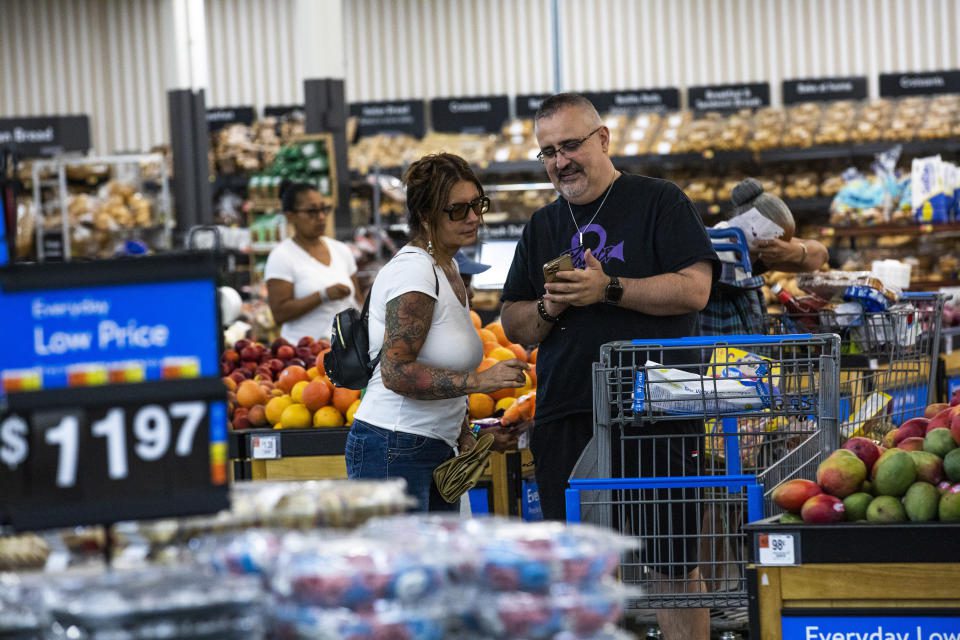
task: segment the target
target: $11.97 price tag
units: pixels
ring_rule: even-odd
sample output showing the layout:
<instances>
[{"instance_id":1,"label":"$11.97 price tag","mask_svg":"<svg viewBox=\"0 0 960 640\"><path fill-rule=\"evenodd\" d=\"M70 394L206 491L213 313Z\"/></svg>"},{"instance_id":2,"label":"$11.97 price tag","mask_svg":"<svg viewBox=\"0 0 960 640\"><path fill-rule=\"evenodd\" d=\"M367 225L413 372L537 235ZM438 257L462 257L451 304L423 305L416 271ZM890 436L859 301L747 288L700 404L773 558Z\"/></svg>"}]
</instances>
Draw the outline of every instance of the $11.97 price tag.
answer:
<instances>
[{"instance_id":1,"label":"$11.97 price tag","mask_svg":"<svg viewBox=\"0 0 960 640\"><path fill-rule=\"evenodd\" d=\"M196 511L198 498L208 489L226 485L226 443L225 408L222 402L192 400L85 408L45 409L12 413L0 418L0 476L12 490L8 495L9 507L15 526L19 514L36 526L59 526L53 522L76 524L178 514L176 503L180 500L186 512Z\"/></svg>"}]
</instances>

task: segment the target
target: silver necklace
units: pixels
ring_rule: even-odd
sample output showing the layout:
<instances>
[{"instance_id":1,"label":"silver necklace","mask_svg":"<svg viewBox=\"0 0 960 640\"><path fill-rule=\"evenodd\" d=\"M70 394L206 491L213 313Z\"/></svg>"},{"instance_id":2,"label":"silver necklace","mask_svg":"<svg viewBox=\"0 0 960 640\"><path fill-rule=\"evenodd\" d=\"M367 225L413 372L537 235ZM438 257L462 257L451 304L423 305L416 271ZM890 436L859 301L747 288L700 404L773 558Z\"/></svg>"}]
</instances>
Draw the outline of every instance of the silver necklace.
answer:
<instances>
[{"instance_id":1,"label":"silver necklace","mask_svg":"<svg viewBox=\"0 0 960 640\"><path fill-rule=\"evenodd\" d=\"M615 175L607 189L601 202L598 208L583 229L589 229L595 219L604 205L607 198L618 175ZM576 220L569 200L567 200L568 208L569 213L578 233L580 246L583 247L583 232Z\"/></svg>"}]
</instances>

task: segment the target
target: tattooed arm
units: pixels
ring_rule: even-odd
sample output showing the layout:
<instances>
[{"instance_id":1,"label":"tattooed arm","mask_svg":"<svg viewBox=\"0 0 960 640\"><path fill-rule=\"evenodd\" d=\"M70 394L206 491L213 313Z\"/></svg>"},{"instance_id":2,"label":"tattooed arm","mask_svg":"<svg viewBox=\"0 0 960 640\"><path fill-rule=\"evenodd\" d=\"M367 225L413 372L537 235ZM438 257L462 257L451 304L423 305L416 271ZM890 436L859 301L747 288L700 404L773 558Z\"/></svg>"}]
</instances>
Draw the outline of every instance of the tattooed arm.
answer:
<instances>
[{"instance_id":1,"label":"tattooed arm","mask_svg":"<svg viewBox=\"0 0 960 640\"><path fill-rule=\"evenodd\" d=\"M527 364L514 359L501 362L482 372L462 372L428 366L416 360L432 324L433 312L436 300L427 295L416 291L399 295L386 304L385 332L380 367L384 386L398 394L418 400L432 400L454 398L473 393L484 393L508 387L521 387L525 381L524 371L529 368Z\"/></svg>"}]
</instances>

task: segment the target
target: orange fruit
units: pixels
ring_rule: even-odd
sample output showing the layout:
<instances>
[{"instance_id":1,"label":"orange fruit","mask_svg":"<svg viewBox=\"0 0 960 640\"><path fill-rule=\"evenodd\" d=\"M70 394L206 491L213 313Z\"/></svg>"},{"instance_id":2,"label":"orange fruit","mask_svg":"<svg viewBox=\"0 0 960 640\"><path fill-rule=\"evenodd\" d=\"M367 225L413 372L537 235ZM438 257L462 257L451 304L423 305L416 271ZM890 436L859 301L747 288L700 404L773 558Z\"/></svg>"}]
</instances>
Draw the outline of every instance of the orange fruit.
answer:
<instances>
[{"instance_id":1,"label":"orange fruit","mask_svg":"<svg viewBox=\"0 0 960 640\"><path fill-rule=\"evenodd\" d=\"M360 398L351 404L346 414L346 425L352 425L354 419L354 415L360 406L361 402Z\"/></svg>"},{"instance_id":2,"label":"orange fruit","mask_svg":"<svg viewBox=\"0 0 960 640\"><path fill-rule=\"evenodd\" d=\"M332 392L327 382L322 379L314 379L302 390L302 402L311 412L315 412L324 406L329 404L332 396Z\"/></svg>"},{"instance_id":3,"label":"orange fruit","mask_svg":"<svg viewBox=\"0 0 960 640\"><path fill-rule=\"evenodd\" d=\"M511 350L503 346L493 349L486 355L491 358L502 361L516 359L516 354Z\"/></svg>"},{"instance_id":4,"label":"orange fruit","mask_svg":"<svg viewBox=\"0 0 960 640\"><path fill-rule=\"evenodd\" d=\"M488 341L483 343L483 351L486 357L492 350L502 347L499 343L495 341Z\"/></svg>"},{"instance_id":5,"label":"orange fruit","mask_svg":"<svg viewBox=\"0 0 960 640\"><path fill-rule=\"evenodd\" d=\"M314 427L339 427L344 426L344 417L334 406L325 406L318 410L313 416L312 422Z\"/></svg>"},{"instance_id":6,"label":"orange fruit","mask_svg":"<svg viewBox=\"0 0 960 640\"><path fill-rule=\"evenodd\" d=\"M527 362L528 358L526 351L521 345L513 343L507 344L507 348L514 352L516 358L523 362Z\"/></svg>"},{"instance_id":7,"label":"orange fruit","mask_svg":"<svg viewBox=\"0 0 960 640\"><path fill-rule=\"evenodd\" d=\"M297 403L303 404L303 392L306 387L310 384L309 381L304 380L296 383L291 390L290 395L294 402Z\"/></svg>"},{"instance_id":8,"label":"orange fruit","mask_svg":"<svg viewBox=\"0 0 960 640\"><path fill-rule=\"evenodd\" d=\"M495 411L506 411L510 407L516 402L516 398L512 397L506 397L497 401L495 405Z\"/></svg>"},{"instance_id":9,"label":"orange fruit","mask_svg":"<svg viewBox=\"0 0 960 640\"><path fill-rule=\"evenodd\" d=\"M506 398L513 398L517 397L515 393L516 389L508 387L493 392L489 394L492 399L496 401Z\"/></svg>"},{"instance_id":10,"label":"orange fruit","mask_svg":"<svg viewBox=\"0 0 960 640\"><path fill-rule=\"evenodd\" d=\"M309 380L306 370L298 365L292 365L285 368L279 375L276 381L276 386L280 387L285 393L290 393L293 387L297 382Z\"/></svg>"},{"instance_id":11,"label":"orange fruit","mask_svg":"<svg viewBox=\"0 0 960 640\"><path fill-rule=\"evenodd\" d=\"M285 409L293 403L292 398L286 395L275 397L270 399L265 408L266 417L269 423L274 424L280 423L282 414Z\"/></svg>"},{"instance_id":12,"label":"orange fruit","mask_svg":"<svg viewBox=\"0 0 960 640\"><path fill-rule=\"evenodd\" d=\"M311 381L317 378L320 374L319 369L315 366L308 369L307 370L308 379Z\"/></svg>"},{"instance_id":13,"label":"orange fruit","mask_svg":"<svg viewBox=\"0 0 960 640\"><path fill-rule=\"evenodd\" d=\"M537 380L536 369L535 365L531 365L529 369L525 372L530 376L532 383L533 388L536 388L537 384Z\"/></svg>"},{"instance_id":14,"label":"orange fruit","mask_svg":"<svg viewBox=\"0 0 960 640\"><path fill-rule=\"evenodd\" d=\"M285 408L281 415L280 422L283 428L304 428L311 426L311 415L308 409L303 405L294 403Z\"/></svg>"},{"instance_id":15,"label":"orange fruit","mask_svg":"<svg viewBox=\"0 0 960 640\"><path fill-rule=\"evenodd\" d=\"M493 358L485 357L477 368L477 372L481 372L489 368L494 365L499 361Z\"/></svg>"},{"instance_id":16,"label":"orange fruit","mask_svg":"<svg viewBox=\"0 0 960 640\"><path fill-rule=\"evenodd\" d=\"M493 342L499 344L497 336L492 332L486 329L478 329L477 332L480 338L482 343Z\"/></svg>"},{"instance_id":17,"label":"orange fruit","mask_svg":"<svg viewBox=\"0 0 960 640\"><path fill-rule=\"evenodd\" d=\"M504 331L501 324L496 322L491 322L484 327L484 329L491 332L495 335L497 340L502 346L506 346L510 344L510 342L505 335Z\"/></svg>"},{"instance_id":18,"label":"orange fruit","mask_svg":"<svg viewBox=\"0 0 960 640\"><path fill-rule=\"evenodd\" d=\"M251 407L258 404L266 404L268 397L267 392L257 382L250 380L246 380L239 385L236 392L238 404L242 407Z\"/></svg>"},{"instance_id":19,"label":"orange fruit","mask_svg":"<svg viewBox=\"0 0 960 640\"><path fill-rule=\"evenodd\" d=\"M360 395L360 391L343 388L339 387L335 387L332 398L332 404L341 414L345 414L353 402L359 399Z\"/></svg>"},{"instance_id":20,"label":"orange fruit","mask_svg":"<svg viewBox=\"0 0 960 640\"><path fill-rule=\"evenodd\" d=\"M527 361L531 364L536 364L537 360L538 351L538 347L532 350L528 357Z\"/></svg>"},{"instance_id":21,"label":"orange fruit","mask_svg":"<svg viewBox=\"0 0 960 640\"><path fill-rule=\"evenodd\" d=\"M489 417L493 414L495 403L492 397L486 394L478 393L468 395L469 414L471 419L480 419Z\"/></svg>"},{"instance_id":22,"label":"orange fruit","mask_svg":"<svg viewBox=\"0 0 960 640\"><path fill-rule=\"evenodd\" d=\"M479 330L482 326L482 321L478 313L474 310L470 310L470 316L475 329Z\"/></svg>"}]
</instances>

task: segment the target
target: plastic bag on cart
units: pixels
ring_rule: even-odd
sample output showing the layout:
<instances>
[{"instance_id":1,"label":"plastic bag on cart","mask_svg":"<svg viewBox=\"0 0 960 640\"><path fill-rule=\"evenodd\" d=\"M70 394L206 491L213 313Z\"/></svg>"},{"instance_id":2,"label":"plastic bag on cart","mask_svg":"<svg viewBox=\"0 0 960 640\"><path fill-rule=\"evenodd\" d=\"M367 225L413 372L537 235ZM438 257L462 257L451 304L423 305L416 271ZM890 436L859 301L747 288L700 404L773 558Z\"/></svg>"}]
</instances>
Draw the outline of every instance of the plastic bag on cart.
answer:
<instances>
[{"instance_id":1,"label":"plastic bag on cart","mask_svg":"<svg viewBox=\"0 0 960 640\"><path fill-rule=\"evenodd\" d=\"M667 368L649 359L644 367L636 373L633 410L637 413L647 412L698 415L710 415L728 412L759 411L770 407L776 389L769 386L763 379L755 377L743 377L733 378L702 376L678 369Z\"/></svg>"}]
</instances>

